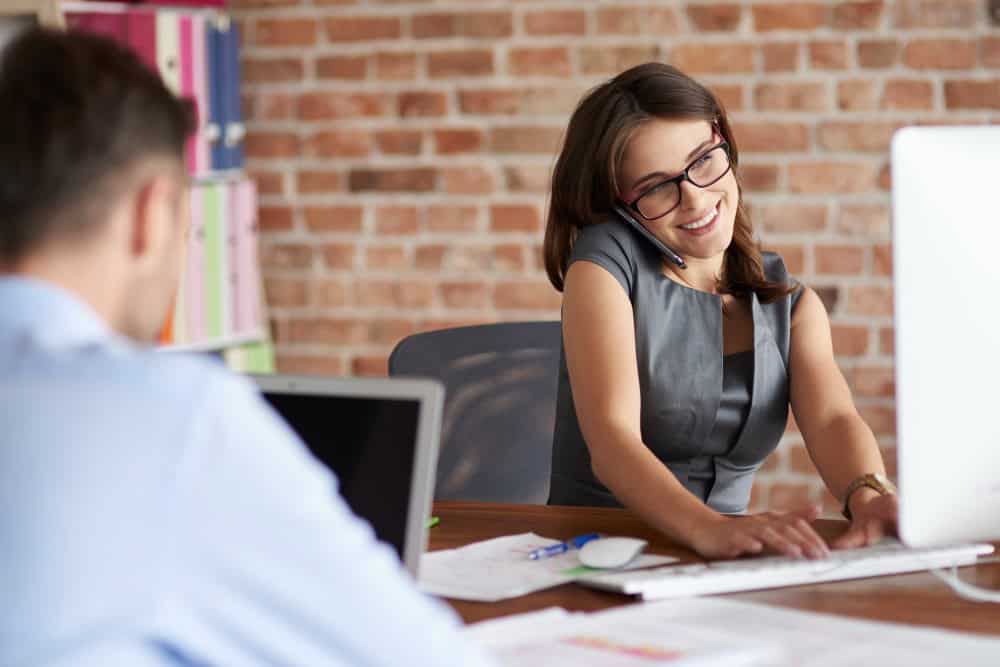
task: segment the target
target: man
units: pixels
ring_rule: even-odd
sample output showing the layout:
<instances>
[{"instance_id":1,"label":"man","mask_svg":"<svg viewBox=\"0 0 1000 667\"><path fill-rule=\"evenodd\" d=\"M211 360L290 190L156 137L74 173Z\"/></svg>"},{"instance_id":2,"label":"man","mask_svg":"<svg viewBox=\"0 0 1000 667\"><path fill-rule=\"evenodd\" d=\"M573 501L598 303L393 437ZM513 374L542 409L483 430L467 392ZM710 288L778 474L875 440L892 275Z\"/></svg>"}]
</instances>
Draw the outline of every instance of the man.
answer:
<instances>
[{"instance_id":1,"label":"man","mask_svg":"<svg viewBox=\"0 0 1000 667\"><path fill-rule=\"evenodd\" d=\"M191 129L191 111L130 53L98 37L33 29L11 43L0 61L0 545L0 664L7 665L482 665L488 660L461 637L454 614L415 591L395 557L336 495L335 480L262 402L250 384L210 362L158 353L141 344L154 340L176 292L187 230L183 145Z\"/></svg>"}]
</instances>

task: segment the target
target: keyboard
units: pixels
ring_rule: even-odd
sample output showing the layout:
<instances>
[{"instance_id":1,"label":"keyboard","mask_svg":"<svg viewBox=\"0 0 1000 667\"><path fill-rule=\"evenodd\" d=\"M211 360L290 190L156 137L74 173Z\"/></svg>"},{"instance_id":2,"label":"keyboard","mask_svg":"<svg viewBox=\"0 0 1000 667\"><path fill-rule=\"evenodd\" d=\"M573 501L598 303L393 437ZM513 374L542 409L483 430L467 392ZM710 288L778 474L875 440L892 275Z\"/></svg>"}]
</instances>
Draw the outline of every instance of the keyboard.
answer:
<instances>
[{"instance_id":1,"label":"keyboard","mask_svg":"<svg viewBox=\"0 0 1000 667\"><path fill-rule=\"evenodd\" d=\"M610 572L584 576L576 581L590 587L631 595L638 595L645 599L673 598L737 592L872 577L971 564L980 556L993 553L991 544L971 544L926 548L908 548L895 541L886 541L872 546L831 552L827 559L809 560L779 556L668 566L639 570Z\"/></svg>"}]
</instances>

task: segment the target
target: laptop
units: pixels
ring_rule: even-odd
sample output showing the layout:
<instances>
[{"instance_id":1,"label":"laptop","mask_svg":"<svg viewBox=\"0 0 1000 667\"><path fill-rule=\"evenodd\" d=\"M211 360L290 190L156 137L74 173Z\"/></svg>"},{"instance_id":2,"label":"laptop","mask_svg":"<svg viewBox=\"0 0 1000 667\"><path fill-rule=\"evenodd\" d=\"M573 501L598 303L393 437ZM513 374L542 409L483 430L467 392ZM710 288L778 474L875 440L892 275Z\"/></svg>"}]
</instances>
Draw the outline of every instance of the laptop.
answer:
<instances>
[{"instance_id":1,"label":"laptop","mask_svg":"<svg viewBox=\"0 0 1000 667\"><path fill-rule=\"evenodd\" d=\"M265 399L301 438L316 457L334 472L339 482L339 491L353 512L370 523L378 539L392 546L409 572L417 578L420 557L427 545L427 522L432 500L444 395L443 386L435 380L405 379L325 378L282 375L253 376Z\"/></svg>"},{"instance_id":2,"label":"laptop","mask_svg":"<svg viewBox=\"0 0 1000 667\"><path fill-rule=\"evenodd\" d=\"M997 400L1000 377L1000 311L996 306L1000 285L1000 212L996 200L1000 187L1000 126L908 127L895 133L892 144L892 187L898 475L900 491L900 537L906 545L916 547L975 540L1000 540L1000 405Z\"/></svg>"}]
</instances>

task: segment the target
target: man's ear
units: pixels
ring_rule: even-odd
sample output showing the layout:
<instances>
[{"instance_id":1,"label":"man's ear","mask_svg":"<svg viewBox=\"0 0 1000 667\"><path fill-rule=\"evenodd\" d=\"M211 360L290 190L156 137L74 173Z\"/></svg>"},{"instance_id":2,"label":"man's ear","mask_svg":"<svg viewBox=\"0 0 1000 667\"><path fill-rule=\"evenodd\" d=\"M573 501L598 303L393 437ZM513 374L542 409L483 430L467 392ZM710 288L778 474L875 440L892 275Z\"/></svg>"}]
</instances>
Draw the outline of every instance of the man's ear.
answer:
<instances>
[{"instance_id":1,"label":"man's ear","mask_svg":"<svg viewBox=\"0 0 1000 667\"><path fill-rule=\"evenodd\" d=\"M131 237L129 247L132 258L141 264L151 263L155 265L158 261L163 245L169 241L175 222L175 208L174 197L176 185L165 175L154 175L142 180L134 192L132 206Z\"/></svg>"}]
</instances>

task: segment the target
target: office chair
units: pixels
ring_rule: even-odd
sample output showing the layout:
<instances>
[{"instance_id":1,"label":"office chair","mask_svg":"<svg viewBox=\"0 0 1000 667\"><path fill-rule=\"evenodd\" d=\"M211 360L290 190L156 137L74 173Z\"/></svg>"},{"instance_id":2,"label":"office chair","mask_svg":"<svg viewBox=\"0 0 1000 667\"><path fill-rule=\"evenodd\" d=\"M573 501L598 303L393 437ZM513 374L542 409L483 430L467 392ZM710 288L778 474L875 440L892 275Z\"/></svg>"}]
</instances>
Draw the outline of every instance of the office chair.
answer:
<instances>
[{"instance_id":1,"label":"office chair","mask_svg":"<svg viewBox=\"0 0 1000 667\"><path fill-rule=\"evenodd\" d=\"M561 349L561 322L523 322L461 327L417 334L403 339L394 349L389 360L389 375L435 377L447 387L434 499L545 504L548 496L552 441Z\"/></svg>"}]
</instances>

